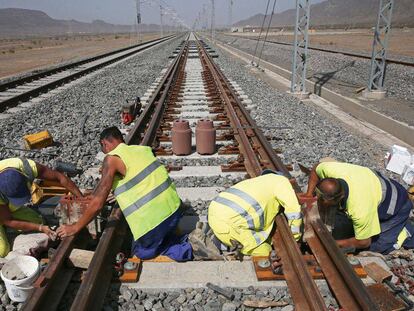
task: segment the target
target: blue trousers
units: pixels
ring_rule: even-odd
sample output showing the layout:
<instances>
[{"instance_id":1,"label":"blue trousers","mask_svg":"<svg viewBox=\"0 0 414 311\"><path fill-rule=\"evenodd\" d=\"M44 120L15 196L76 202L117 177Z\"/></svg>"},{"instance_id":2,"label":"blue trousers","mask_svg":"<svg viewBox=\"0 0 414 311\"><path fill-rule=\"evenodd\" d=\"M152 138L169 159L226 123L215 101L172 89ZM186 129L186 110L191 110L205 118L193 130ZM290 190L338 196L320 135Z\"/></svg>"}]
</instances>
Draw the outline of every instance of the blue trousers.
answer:
<instances>
[{"instance_id":1,"label":"blue trousers","mask_svg":"<svg viewBox=\"0 0 414 311\"><path fill-rule=\"evenodd\" d=\"M396 214L389 219L385 221L380 221L381 230L380 234L372 238L370 249L372 251L387 254L396 249L394 246L397 242L397 238L404 227L408 230L409 236L401 246L408 249L414 249L414 227L413 223L409 220L409 216L410 212L413 208L413 204L407 197L406 201L397 214Z\"/></svg>"},{"instance_id":2,"label":"blue trousers","mask_svg":"<svg viewBox=\"0 0 414 311\"><path fill-rule=\"evenodd\" d=\"M181 262L192 260L193 256L191 244L188 241L188 235L177 236L175 232L180 219L182 216L182 212L180 208L155 228L148 232L146 234L135 241L132 246L132 253L142 259L151 259L159 255L165 255L176 261Z\"/></svg>"}]
</instances>

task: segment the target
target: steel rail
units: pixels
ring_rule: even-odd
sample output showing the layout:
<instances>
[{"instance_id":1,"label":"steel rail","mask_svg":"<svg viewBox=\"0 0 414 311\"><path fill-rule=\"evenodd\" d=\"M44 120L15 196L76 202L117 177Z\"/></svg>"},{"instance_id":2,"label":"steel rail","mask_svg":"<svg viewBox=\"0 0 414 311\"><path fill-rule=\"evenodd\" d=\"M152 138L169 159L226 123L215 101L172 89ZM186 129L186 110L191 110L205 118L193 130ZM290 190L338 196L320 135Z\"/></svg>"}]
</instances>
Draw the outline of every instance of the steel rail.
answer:
<instances>
[{"instance_id":1,"label":"steel rail","mask_svg":"<svg viewBox=\"0 0 414 311\"><path fill-rule=\"evenodd\" d=\"M0 112L15 106L21 102L29 99L40 94L48 91L71 81L91 72L106 66L149 48L156 45L171 39L174 36L168 36L170 37L155 40L148 42L133 48L129 48L120 52L118 51L105 56L106 57L127 51L127 50L131 50L131 51L89 67L77 71L52 81L18 94L14 96L1 101L0 102ZM105 57L98 57L98 59L102 59ZM87 63L86 61L83 63ZM22 80L26 81L25 79Z\"/></svg>"},{"instance_id":2,"label":"steel rail","mask_svg":"<svg viewBox=\"0 0 414 311\"><path fill-rule=\"evenodd\" d=\"M332 50L318 47L314 46L309 46L308 49L311 50L329 53L332 54L341 54L347 56L364 59L371 60L371 56L358 53L349 52L344 50ZM400 60L393 58L387 58L387 63L392 64L396 64L410 67L414 67L414 62L404 61L405 60ZM290 43L278 41L266 40L266 42L274 44L288 46L292 46L292 44ZM237 36L229 35L234 38L236 38L234 37L245 39L256 41L258 40L255 38L246 38Z\"/></svg>"},{"instance_id":3,"label":"steel rail","mask_svg":"<svg viewBox=\"0 0 414 311\"><path fill-rule=\"evenodd\" d=\"M0 91L4 91L11 88L40 79L41 78L69 69L106 57L131 49L150 43L160 40L159 38L147 41L137 44L108 52L79 60L80 61L75 61L68 64L60 65L50 69L46 69L36 73L6 82L0 83Z\"/></svg>"},{"instance_id":4,"label":"steel rail","mask_svg":"<svg viewBox=\"0 0 414 311\"><path fill-rule=\"evenodd\" d=\"M174 74L178 67L179 60L181 60L184 50L183 48L175 59L172 64L168 69L166 73L163 77L158 86L149 100L149 102L137 120L134 126L129 133L127 137L127 141L131 144L141 144L142 136L149 123L154 115L154 112L160 105L157 104L161 102L161 98L168 90L167 86L170 87L172 82L171 78ZM153 133L155 129L153 127L151 137L154 138ZM146 142L149 142L149 137L151 136L147 135ZM156 116L158 118L160 117Z\"/></svg>"},{"instance_id":5,"label":"steel rail","mask_svg":"<svg viewBox=\"0 0 414 311\"><path fill-rule=\"evenodd\" d=\"M283 214L279 214L276 218L277 232L275 236L275 242L279 245L282 262L288 273L286 280L290 290L291 295L295 304L299 310L309 310L313 311L326 310L324 301L310 273L298 247L295 242L291 234L290 229ZM256 133L246 133L257 127L255 121L247 114L242 113L245 110L240 101L221 71L201 43L199 43L201 54L202 63L206 69L211 71L217 86L220 91L220 95L226 104L226 110L233 125L237 130L235 136L239 143L240 152L245 156L244 162L250 177L255 177L260 175L262 171L262 166L248 136L253 137ZM283 164L279 168L277 165L281 164L281 160L277 156L269 145L268 140L261 141L260 138L256 137L261 144L256 149L258 151L262 149L267 153L267 157L270 161L266 167L276 170L281 170L291 176ZM245 122L242 127L239 118L243 118ZM245 128L247 124L252 128Z\"/></svg>"},{"instance_id":6,"label":"steel rail","mask_svg":"<svg viewBox=\"0 0 414 311\"><path fill-rule=\"evenodd\" d=\"M318 216L312 218L309 214L305 214L306 217L318 233L314 235L319 239L319 245L313 244L312 250L322 269L329 284L335 284L334 293L340 295L346 293L358 308L354 310L374 310L378 309L362 282L358 277L345 257L340 251L336 243L323 224ZM306 280L310 277L309 272L298 248L292 245L293 237L290 243L286 241L283 232L290 232L283 214L279 214L276 218L276 225L277 229L274 237L278 243L285 246L278 248L289 257L282 260L283 264L287 266L289 272L294 272L293 279L287 278L288 284L295 303L308 304L299 310L303 310L325 310L326 308L318 290L316 291L314 285L309 285ZM234 100L232 102L237 104L237 113L239 117L243 117L247 122L254 134L249 137L256 137L261 144L255 148L260 154L260 151L267 153L267 159L270 159L269 163L266 163L268 168L282 172L287 178L292 179L292 177L287 169L270 145L235 93L230 84L225 78L224 75L208 54L204 48L205 58L208 62L210 68L215 71L216 83L221 83L225 91L220 94L223 96L233 96ZM300 188L294 180L292 184L296 192L301 192ZM346 300L341 298L340 303L345 305L349 305ZM303 286L304 291L295 289ZM312 300L320 300L315 305ZM244 162L249 161L250 157L246 157ZM258 161L254 161L251 165L253 166ZM294 260L295 266L290 265ZM250 177L259 176L255 174ZM231 102L229 99L225 102ZM316 308L323 306L321 309ZM254 171L258 171L259 167ZM304 302L303 297L306 298Z\"/></svg>"},{"instance_id":7,"label":"steel rail","mask_svg":"<svg viewBox=\"0 0 414 311\"><path fill-rule=\"evenodd\" d=\"M334 239L321 220L318 211L316 204L315 202L313 207L307 211L304 238L314 252L316 258L322 269L324 274L338 301L342 308L346 310L369 310L371 311L378 310L378 307L367 292L366 288L362 282L354 277L355 272L343 254L337 251L338 247Z\"/></svg>"},{"instance_id":8,"label":"steel rail","mask_svg":"<svg viewBox=\"0 0 414 311\"><path fill-rule=\"evenodd\" d=\"M120 208L116 208L112 213L112 217L110 222L106 227L87 271L84 279L72 304L71 311L80 311L101 310L108 287L112 277L113 265L116 254L121 246L122 242L127 230L127 225ZM162 86L157 89L162 95L153 96L144 112L148 116L137 119L137 124L127 137L126 144L137 144L142 136L141 145L151 146L156 138L154 134L159 126L160 116L154 114L163 114L163 109L158 107L164 106L165 97L179 70L181 63L185 61L184 55L188 49L185 43L178 55L169 68L162 81ZM148 126L147 121L151 118L159 123L151 122Z\"/></svg>"}]
</instances>

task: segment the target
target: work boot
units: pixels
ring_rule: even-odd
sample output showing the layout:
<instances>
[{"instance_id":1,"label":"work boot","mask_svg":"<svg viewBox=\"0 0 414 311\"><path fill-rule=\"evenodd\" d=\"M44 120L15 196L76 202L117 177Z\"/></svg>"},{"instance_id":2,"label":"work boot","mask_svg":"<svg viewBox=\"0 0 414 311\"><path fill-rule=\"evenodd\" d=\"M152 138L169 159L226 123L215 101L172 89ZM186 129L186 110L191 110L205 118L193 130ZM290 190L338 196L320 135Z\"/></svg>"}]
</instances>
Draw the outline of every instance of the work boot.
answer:
<instances>
[{"instance_id":1,"label":"work boot","mask_svg":"<svg viewBox=\"0 0 414 311\"><path fill-rule=\"evenodd\" d=\"M222 256L220 252L212 241L211 237L213 234L212 230L209 228L208 223L198 222L194 231L189 234L189 241L192 246L193 250L194 260L196 261L207 260L223 260Z\"/></svg>"}]
</instances>

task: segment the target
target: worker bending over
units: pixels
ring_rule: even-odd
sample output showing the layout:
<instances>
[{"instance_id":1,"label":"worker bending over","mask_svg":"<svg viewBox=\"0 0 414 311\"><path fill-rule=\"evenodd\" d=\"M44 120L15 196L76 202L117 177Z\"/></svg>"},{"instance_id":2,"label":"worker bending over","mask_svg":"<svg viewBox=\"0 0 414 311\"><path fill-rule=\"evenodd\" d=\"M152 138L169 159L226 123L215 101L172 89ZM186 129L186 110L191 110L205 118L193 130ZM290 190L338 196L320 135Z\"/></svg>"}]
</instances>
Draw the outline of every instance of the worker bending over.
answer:
<instances>
[{"instance_id":1,"label":"worker bending over","mask_svg":"<svg viewBox=\"0 0 414 311\"><path fill-rule=\"evenodd\" d=\"M35 178L58 182L70 192L79 197L82 195L77 186L65 175L33 161L23 158L8 158L0 161L0 257L4 257L10 252L10 246L6 234L4 226L17 230L26 232L31 231L37 231L45 233L50 237L54 237L56 233L48 227L44 225L41 216L31 208L23 206L31 201L31 193L30 189Z\"/></svg>"},{"instance_id":2,"label":"worker bending over","mask_svg":"<svg viewBox=\"0 0 414 311\"><path fill-rule=\"evenodd\" d=\"M380 173L365 167L341 162L324 162L316 165L311 172L306 196L311 196L315 193L318 198L318 205L321 216L339 235L349 231L346 224L347 220L351 225L350 233L338 238L333 235L340 247L354 247L358 249L368 249L372 251L386 254L401 247L408 248L414 248L414 240L412 236L414 232L414 226L409 220L409 215L413 205L408 196L407 190L397 182L384 176ZM340 229L336 228L339 224Z\"/></svg>"},{"instance_id":3,"label":"worker bending over","mask_svg":"<svg viewBox=\"0 0 414 311\"><path fill-rule=\"evenodd\" d=\"M215 236L224 246L231 247L238 243L242 245L241 253L245 255L266 256L271 252L272 237L271 233L274 228L275 220L276 215L283 212L287 218L293 235L296 240L300 240L302 219L301 209L294 191L288 179L269 170L265 170L264 174L261 176L245 180L220 193L211 203L208 210L208 222Z\"/></svg>"},{"instance_id":4,"label":"worker bending over","mask_svg":"<svg viewBox=\"0 0 414 311\"><path fill-rule=\"evenodd\" d=\"M166 169L155 157L150 147L133 145L129 146L125 144L121 133L118 128L112 127L104 130L100 136L100 142L103 152L108 155L104 158L101 180L92 195L87 209L77 223L72 225L63 225L58 228L57 232L60 237L70 236L76 233L86 226L101 210L109 194L112 189L134 237L133 254L143 259L149 259L163 254L177 261L184 261L192 259L192 249L186 238L176 236L175 231L182 214L180 207L181 202L177 193L175 186L169 177Z\"/></svg>"}]
</instances>

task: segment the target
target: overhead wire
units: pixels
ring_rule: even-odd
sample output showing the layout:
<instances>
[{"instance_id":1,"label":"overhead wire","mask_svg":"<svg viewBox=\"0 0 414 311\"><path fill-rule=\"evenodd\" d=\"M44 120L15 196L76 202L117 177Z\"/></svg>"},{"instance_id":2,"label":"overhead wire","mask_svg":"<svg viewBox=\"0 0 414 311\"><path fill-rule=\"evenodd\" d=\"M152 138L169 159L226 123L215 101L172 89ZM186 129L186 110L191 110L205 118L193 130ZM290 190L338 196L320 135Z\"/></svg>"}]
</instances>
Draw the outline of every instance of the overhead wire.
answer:
<instances>
[{"instance_id":1,"label":"overhead wire","mask_svg":"<svg viewBox=\"0 0 414 311\"><path fill-rule=\"evenodd\" d=\"M266 9L263 20L260 31L258 40L257 40L254 54L252 59L251 64L254 65L254 61L256 56L258 47L261 37L263 31L266 18L269 6L271 0L268 0L267 3Z\"/></svg>"},{"instance_id":2,"label":"overhead wire","mask_svg":"<svg viewBox=\"0 0 414 311\"><path fill-rule=\"evenodd\" d=\"M262 48L260 52L260 54L258 58L257 66L258 68L262 57L262 55L267 39L270 27L271 27L272 20L274 15L275 5L276 7L277 0L274 0L273 6L271 14L268 25L265 37L263 43Z\"/></svg>"}]
</instances>

